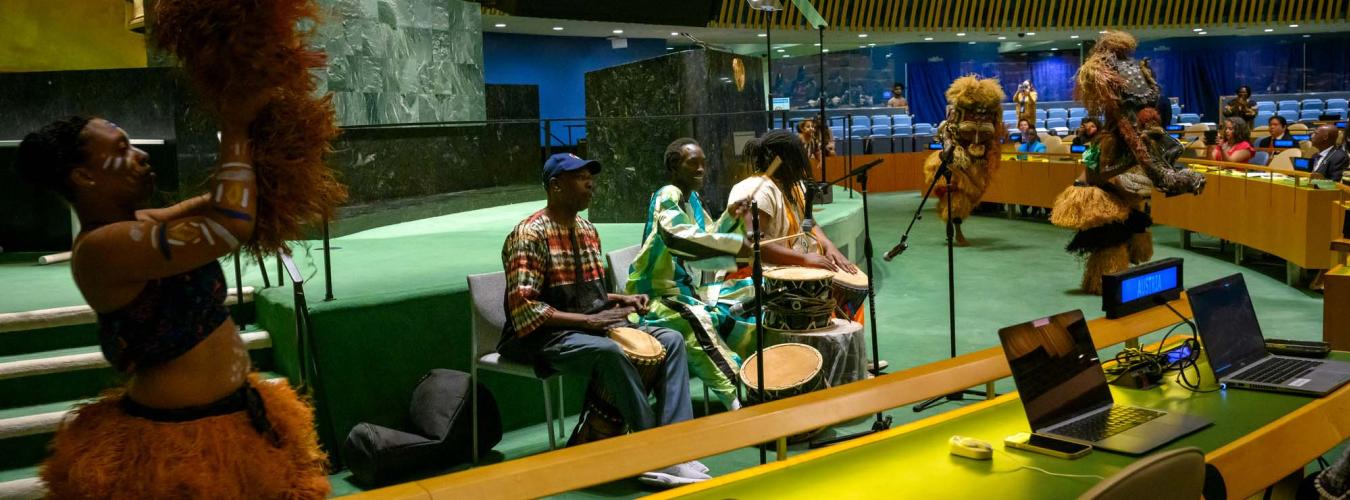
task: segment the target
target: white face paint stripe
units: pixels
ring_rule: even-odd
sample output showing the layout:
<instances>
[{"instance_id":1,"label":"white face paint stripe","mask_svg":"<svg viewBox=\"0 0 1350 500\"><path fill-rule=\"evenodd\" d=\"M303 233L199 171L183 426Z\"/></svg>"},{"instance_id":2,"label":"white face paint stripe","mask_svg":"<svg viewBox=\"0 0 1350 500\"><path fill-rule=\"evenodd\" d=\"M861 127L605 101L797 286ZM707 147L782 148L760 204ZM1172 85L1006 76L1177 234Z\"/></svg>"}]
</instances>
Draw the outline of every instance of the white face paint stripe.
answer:
<instances>
[{"instance_id":1,"label":"white face paint stripe","mask_svg":"<svg viewBox=\"0 0 1350 500\"><path fill-rule=\"evenodd\" d=\"M244 188L242 192L241 203L241 208L248 208L249 192L249 188Z\"/></svg>"},{"instance_id":2,"label":"white face paint stripe","mask_svg":"<svg viewBox=\"0 0 1350 500\"><path fill-rule=\"evenodd\" d=\"M231 248L236 248L240 245L238 241L231 233L218 223L211 219L207 219L206 223L210 228L218 236Z\"/></svg>"},{"instance_id":3,"label":"white face paint stripe","mask_svg":"<svg viewBox=\"0 0 1350 500\"><path fill-rule=\"evenodd\" d=\"M103 163L102 167L104 170L108 170L113 160L113 157L109 156L105 158L105 162Z\"/></svg>"},{"instance_id":4,"label":"white face paint stripe","mask_svg":"<svg viewBox=\"0 0 1350 500\"><path fill-rule=\"evenodd\" d=\"M122 167L124 162L124 158L120 157L116 157L118 158L115 158L113 164L114 166L113 170L120 170Z\"/></svg>"},{"instance_id":5,"label":"white face paint stripe","mask_svg":"<svg viewBox=\"0 0 1350 500\"><path fill-rule=\"evenodd\" d=\"M241 162L229 162L221 164L221 168L242 168L250 169L254 168L249 164Z\"/></svg>"},{"instance_id":6,"label":"white face paint stripe","mask_svg":"<svg viewBox=\"0 0 1350 500\"><path fill-rule=\"evenodd\" d=\"M216 179L219 181L251 181L256 178L251 170L231 170L229 171L223 171L216 175Z\"/></svg>"},{"instance_id":7,"label":"white face paint stripe","mask_svg":"<svg viewBox=\"0 0 1350 500\"><path fill-rule=\"evenodd\" d=\"M215 240L206 226L198 222L194 222L193 225L197 226L205 239L207 240L208 244L214 246L215 244Z\"/></svg>"},{"instance_id":8,"label":"white face paint stripe","mask_svg":"<svg viewBox=\"0 0 1350 500\"><path fill-rule=\"evenodd\" d=\"M223 193L223 184L218 184L215 195L215 202L220 203L222 199Z\"/></svg>"},{"instance_id":9,"label":"white face paint stripe","mask_svg":"<svg viewBox=\"0 0 1350 500\"><path fill-rule=\"evenodd\" d=\"M158 242L158 232L161 226L157 225L153 225L151 231L150 238L150 242L153 248L157 250L159 249Z\"/></svg>"}]
</instances>

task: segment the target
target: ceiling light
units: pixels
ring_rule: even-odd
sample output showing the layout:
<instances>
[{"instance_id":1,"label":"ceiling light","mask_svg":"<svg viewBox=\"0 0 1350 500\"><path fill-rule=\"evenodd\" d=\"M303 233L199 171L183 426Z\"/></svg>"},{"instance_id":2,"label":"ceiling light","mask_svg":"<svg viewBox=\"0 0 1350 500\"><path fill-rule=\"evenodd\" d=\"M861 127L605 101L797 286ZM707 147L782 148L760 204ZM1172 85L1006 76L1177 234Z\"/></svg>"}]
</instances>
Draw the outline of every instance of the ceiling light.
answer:
<instances>
[{"instance_id":1,"label":"ceiling light","mask_svg":"<svg viewBox=\"0 0 1350 500\"><path fill-rule=\"evenodd\" d=\"M870 44L866 44L870 47L875 47L876 45L876 43L868 43Z\"/></svg>"},{"instance_id":2,"label":"ceiling light","mask_svg":"<svg viewBox=\"0 0 1350 500\"><path fill-rule=\"evenodd\" d=\"M973 45L977 43L973 41L971 41L967 43L970 45Z\"/></svg>"},{"instance_id":3,"label":"ceiling light","mask_svg":"<svg viewBox=\"0 0 1350 500\"><path fill-rule=\"evenodd\" d=\"M1034 36L1037 34L1034 32L1027 32L1026 35L1029 36Z\"/></svg>"},{"instance_id":4,"label":"ceiling light","mask_svg":"<svg viewBox=\"0 0 1350 500\"><path fill-rule=\"evenodd\" d=\"M1100 34L1105 34L1109 32L1106 30L1101 30L1097 33Z\"/></svg>"},{"instance_id":5,"label":"ceiling light","mask_svg":"<svg viewBox=\"0 0 1350 500\"><path fill-rule=\"evenodd\" d=\"M619 29L612 30L612 33L615 34L623 34L624 32L624 30L620 29Z\"/></svg>"},{"instance_id":6,"label":"ceiling light","mask_svg":"<svg viewBox=\"0 0 1350 500\"><path fill-rule=\"evenodd\" d=\"M553 32L554 31L563 31L564 29L563 27L559 26L556 26L552 27Z\"/></svg>"},{"instance_id":7,"label":"ceiling light","mask_svg":"<svg viewBox=\"0 0 1350 500\"><path fill-rule=\"evenodd\" d=\"M677 32L672 32L671 31L670 36L679 36L679 33Z\"/></svg>"},{"instance_id":8,"label":"ceiling light","mask_svg":"<svg viewBox=\"0 0 1350 500\"><path fill-rule=\"evenodd\" d=\"M924 41L932 41L935 39L932 37L924 37Z\"/></svg>"},{"instance_id":9,"label":"ceiling light","mask_svg":"<svg viewBox=\"0 0 1350 500\"><path fill-rule=\"evenodd\" d=\"M1305 34L1301 36L1304 38L1309 38L1312 36L1309 34Z\"/></svg>"},{"instance_id":10,"label":"ceiling light","mask_svg":"<svg viewBox=\"0 0 1350 500\"><path fill-rule=\"evenodd\" d=\"M966 33L962 32L958 32L955 36L962 37L966 36Z\"/></svg>"},{"instance_id":11,"label":"ceiling light","mask_svg":"<svg viewBox=\"0 0 1350 500\"><path fill-rule=\"evenodd\" d=\"M786 58L790 57L790 55L784 54L783 57Z\"/></svg>"},{"instance_id":12,"label":"ceiling light","mask_svg":"<svg viewBox=\"0 0 1350 500\"><path fill-rule=\"evenodd\" d=\"M1078 39L1079 37L1079 35L1071 35L1070 38L1073 39Z\"/></svg>"},{"instance_id":13,"label":"ceiling light","mask_svg":"<svg viewBox=\"0 0 1350 500\"><path fill-rule=\"evenodd\" d=\"M1292 28L1297 28L1301 25L1295 24L1291 24L1287 27Z\"/></svg>"},{"instance_id":14,"label":"ceiling light","mask_svg":"<svg viewBox=\"0 0 1350 500\"><path fill-rule=\"evenodd\" d=\"M1200 31L1202 32L1198 32L1198 35L1207 35L1207 32L1205 31Z\"/></svg>"},{"instance_id":15,"label":"ceiling light","mask_svg":"<svg viewBox=\"0 0 1350 500\"><path fill-rule=\"evenodd\" d=\"M761 38L769 36L765 33L759 33L758 32L757 37L761 37Z\"/></svg>"},{"instance_id":16,"label":"ceiling light","mask_svg":"<svg viewBox=\"0 0 1350 500\"><path fill-rule=\"evenodd\" d=\"M857 35L860 38L867 38L869 35L866 33L861 33Z\"/></svg>"},{"instance_id":17,"label":"ceiling light","mask_svg":"<svg viewBox=\"0 0 1350 500\"><path fill-rule=\"evenodd\" d=\"M1203 31L1203 28L1193 28L1192 32L1199 32Z\"/></svg>"},{"instance_id":18,"label":"ceiling light","mask_svg":"<svg viewBox=\"0 0 1350 500\"><path fill-rule=\"evenodd\" d=\"M497 23L493 26L496 28L504 28L508 26L504 23Z\"/></svg>"},{"instance_id":19,"label":"ceiling light","mask_svg":"<svg viewBox=\"0 0 1350 500\"><path fill-rule=\"evenodd\" d=\"M1262 31L1267 32L1272 32L1275 30L1272 28L1266 28Z\"/></svg>"},{"instance_id":20,"label":"ceiling light","mask_svg":"<svg viewBox=\"0 0 1350 500\"><path fill-rule=\"evenodd\" d=\"M997 39L1000 40L1005 40L1008 38L1005 36L998 36Z\"/></svg>"},{"instance_id":21,"label":"ceiling light","mask_svg":"<svg viewBox=\"0 0 1350 500\"><path fill-rule=\"evenodd\" d=\"M859 48L866 48L867 46L863 44L861 44L860 43Z\"/></svg>"},{"instance_id":22,"label":"ceiling light","mask_svg":"<svg viewBox=\"0 0 1350 500\"><path fill-rule=\"evenodd\" d=\"M779 53L781 53L785 52L785 49L783 49L779 48L781 49L777 49L775 50Z\"/></svg>"},{"instance_id":23,"label":"ceiling light","mask_svg":"<svg viewBox=\"0 0 1350 500\"><path fill-rule=\"evenodd\" d=\"M830 52L830 49L826 48L827 49L823 49L822 52L826 53Z\"/></svg>"}]
</instances>

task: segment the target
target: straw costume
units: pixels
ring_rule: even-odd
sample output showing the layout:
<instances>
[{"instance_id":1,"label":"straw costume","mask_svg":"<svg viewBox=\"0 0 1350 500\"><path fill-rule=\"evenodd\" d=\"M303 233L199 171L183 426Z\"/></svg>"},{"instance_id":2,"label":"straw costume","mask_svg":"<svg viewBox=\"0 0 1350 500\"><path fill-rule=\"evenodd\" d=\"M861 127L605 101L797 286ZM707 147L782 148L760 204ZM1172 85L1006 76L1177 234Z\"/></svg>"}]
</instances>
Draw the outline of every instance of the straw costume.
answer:
<instances>
[{"instance_id":1,"label":"straw costume","mask_svg":"<svg viewBox=\"0 0 1350 500\"><path fill-rule=\"evenodd\" d=\"M1083 156L1085 173L1056 199L1051 219L1054 225L1079 231L1065 248L1068 252L1087 257L1080 287L1088 293L1101 294L1102 275L1127 269L1131 263L1147 262L1152 256L1151 218L1143 211L1143 203L1155 188L1169 196L1202 191L1205 177L1196 172L1175 167L1172 162L1182 153L1183 146L1162 130L1159 115L1155 107L1161 92L1146 61L1131 59L1138 42L1130 35L1122 32L1110 32L1102 37L1076 75L1075 99L1084 104L1090 116L1104 116L1101 130L1089 145Z\"/></svg>"},{"instance_id":2,"label":"straw costume","mask_svg":"<svg viewBox=\"0 0 1350 500\"><path fill-rule=\"evenodd\" d=\"M969 246L960 226L979 203L999 162L999 139L1005 130L998 116L1001 102L1005 96L996 79L979 79L973 76L965 76L955 80L946 92L950 110L946 120L939 126L938 135L944 146L944 151L935 151L925 160L924 169L926 182L932 183L942 161L941 156L950 150L951 185L940 179L933 191L938 197L939 214L944 220L951 219L955 228L956 245Z\"/></svg>"}]
</instances>

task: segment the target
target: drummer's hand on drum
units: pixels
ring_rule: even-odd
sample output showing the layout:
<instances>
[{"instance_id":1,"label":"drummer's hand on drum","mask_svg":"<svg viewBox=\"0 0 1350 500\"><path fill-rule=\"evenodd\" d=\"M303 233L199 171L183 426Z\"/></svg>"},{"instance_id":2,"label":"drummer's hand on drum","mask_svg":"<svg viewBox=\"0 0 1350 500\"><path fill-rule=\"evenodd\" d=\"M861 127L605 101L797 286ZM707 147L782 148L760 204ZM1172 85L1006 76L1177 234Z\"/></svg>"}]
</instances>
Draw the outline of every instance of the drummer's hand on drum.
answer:
<instances>
[{"instance_id":1,"label":"drummer's hand on drum","mask_svg":"<svg viewBox=\"0 0 1350 500\"><path fill-rule=\"evenodd\" d=\"M630 306L619 306L586 316L586 323L589 330L602 332L617 326L626 326L629 324L628 315L636 310Z\"/></svg>"},{"instance_id":2,"label":"drummer's hand on drum","mask_svg":"<svg viewBox=\"0 0 1350 500\"><path fill-rule=\"evenodd\" d=\"M804 255L804 266L826 269L832 271L837 271L840 269L832 260L825 256L814 253L809 253Z\"/></svg>"},{"instance_id":3,"label":"drummer's hand on drum","mask_svg":"<svg viewBox=\"0 0 1350 500\"><path fill-rule=\"evenodd\" d=\"M835 248L830 248L826 253L826 258L830 260L835 265L838 270L842 270L851 273L855 273L859 270L851 261Z\"/></svg>"},{"instance_id":4,"label":"drummer's hand on drum","mask_svg":"<svg viewBox=\"0 0 1350 500\"><path fill-rule=\"evenodd\" d=\"M615 295L614 300L621 306L625 306L630 307L639 314L646 314L648 311L648 297L645 295Z\"/></svg>"},{"instance_id":5,"label":"drummer's hand on drum","mask_svg":"<svg viewBox=\"0 0 1350 500\"><path fill-rule=\"evenodd\" d=\"M747 198L732 203L727 208L727 212L737 219L741 219L749 212L750 206L750 200Z\"/></svg>"}]
</instances>

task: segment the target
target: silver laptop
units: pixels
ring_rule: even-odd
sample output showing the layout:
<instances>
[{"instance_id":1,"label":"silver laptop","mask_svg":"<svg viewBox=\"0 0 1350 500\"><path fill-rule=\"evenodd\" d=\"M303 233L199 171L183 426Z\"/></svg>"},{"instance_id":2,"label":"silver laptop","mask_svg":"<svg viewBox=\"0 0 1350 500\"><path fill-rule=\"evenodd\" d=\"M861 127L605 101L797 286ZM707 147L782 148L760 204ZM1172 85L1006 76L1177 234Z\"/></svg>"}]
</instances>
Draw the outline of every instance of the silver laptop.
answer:
<instances>
[{"instance_id":1,"label":"silver laptop","mask_svg":"<svg viewBox=\"0 0 1350 500\"><path fill-rule=\"evenodd\" d=\"M1031 428L1035 433L1049 435L1111 451L1135 455L1145 453L1177 438L1210 425L1209 419L1174 412L1115 404L1082 312L1075 310L1001 329L999 336Z\"/></svg>"},{"instance_id":2,"label":"silver laptop","mask_svg":"<svg viewBox=\"0 0 1350 500\"><path fill-rule=\"evenodd\" d=\"M1187 291L1202 345L1216 378L1228 387L1320 396L1325 395L1350 381L1350 363L1273 355L1266 350L1264 339L1242 273L1230 276L1190 288Z\"/></svg>"}]
</instances>

